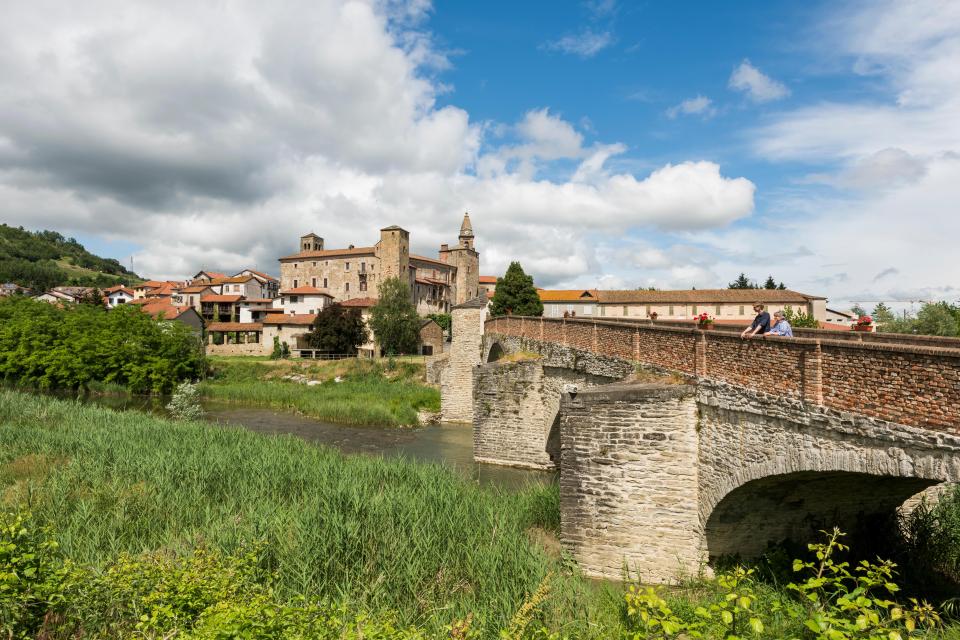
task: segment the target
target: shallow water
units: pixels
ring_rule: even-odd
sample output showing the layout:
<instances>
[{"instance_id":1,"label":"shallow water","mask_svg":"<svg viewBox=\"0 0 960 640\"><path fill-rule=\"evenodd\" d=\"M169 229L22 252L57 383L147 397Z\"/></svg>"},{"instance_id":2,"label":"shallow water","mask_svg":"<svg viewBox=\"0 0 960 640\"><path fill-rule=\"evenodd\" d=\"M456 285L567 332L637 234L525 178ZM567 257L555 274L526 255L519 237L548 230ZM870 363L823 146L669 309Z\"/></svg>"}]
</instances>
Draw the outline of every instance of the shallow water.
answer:
<instances>
[{"instance_id":1,"label":"shallow water","mask_svg":"<svg viewBox=\"0 0 960 640\"><path fill-rule=\"evenodd\" d=\"M554 482L556 477L554 473L474 463L472 426L446 423L416 428L401 428L381 426L367 426L359 427L327 423L293 413L220 402L203 401L207 419L226 426L235 425L266 435L290 434L311 442L334 447L343 452L406 458L410 460L439 463L455 469L465 476L480 483L515 488L531 483L540 484ZM115 394L89 394L82 397L83 401L118 410L138 410L166 416L165 404L166 399Z\"/></svg>"}]
</instances>

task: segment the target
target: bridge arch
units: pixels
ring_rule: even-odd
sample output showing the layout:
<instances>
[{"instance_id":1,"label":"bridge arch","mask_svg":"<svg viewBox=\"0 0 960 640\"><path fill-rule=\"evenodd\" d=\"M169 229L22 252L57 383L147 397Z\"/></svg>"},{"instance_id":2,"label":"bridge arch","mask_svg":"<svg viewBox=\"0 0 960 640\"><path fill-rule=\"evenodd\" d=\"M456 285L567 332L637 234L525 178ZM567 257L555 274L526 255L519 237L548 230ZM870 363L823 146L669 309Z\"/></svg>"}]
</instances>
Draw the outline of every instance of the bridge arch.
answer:
<instances>
[{"instance_id":1,"label":"bridge arch","mask_svg":"<svg viewBox=\"0 0 960 640\"><path fill-rule=\"evenodd\" d=\"M836 526L848 534L870 522L887 521L907 499L940 481L926 478L880 475L850 471L800 471L789 473L762 476L745 482L723 496L710 512L704 527L704 541L707 557L712 560L724 556L755 557L762 554L769 544L790 540L800 543L811 541L820 530L828 530Z\"/></svg>"},{"instance_id":2,"label":"bridge arch","mask_svg":"<svg viewBox=\"0 0 960 640\"><path fill-rule=\"evenodd\" d=\"M487 363L499 361L505 354L504 347L500 343L495 341L491 345L488 351L487 356L485 360Z\"/></svg>"}]
</instances>

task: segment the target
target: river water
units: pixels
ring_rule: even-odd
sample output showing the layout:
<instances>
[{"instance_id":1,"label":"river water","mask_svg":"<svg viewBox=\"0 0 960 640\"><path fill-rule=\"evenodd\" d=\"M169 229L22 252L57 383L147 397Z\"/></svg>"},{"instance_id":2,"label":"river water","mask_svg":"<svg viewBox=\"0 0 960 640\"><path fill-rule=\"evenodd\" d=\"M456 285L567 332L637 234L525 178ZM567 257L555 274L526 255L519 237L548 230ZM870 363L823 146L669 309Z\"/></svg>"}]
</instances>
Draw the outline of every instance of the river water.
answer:
<instances>
[{"instance_id":1,"label":"river water","mask_svg":"<svg viewBox=\"0 0 960 640\"><path fill-rule=\"evenodd\" d=\"M466 477L482 484L493 484L508 488L518 488L531 483L540 484L554 482L556 477L554 473L474 463L472 426L444 423L415 428L401 428L381 426L367 426L359 427L327 423L293 413L219 402L203 401L207 420L227 426L236 426L267 435L290 434L311 442L334 447L343 452L406 458L410 460L438 463L451 467ZM135 410L166 416L165 399L117 394L89 394L82 397L83 401L118 410Z\"/></svg>"}]
</instances>

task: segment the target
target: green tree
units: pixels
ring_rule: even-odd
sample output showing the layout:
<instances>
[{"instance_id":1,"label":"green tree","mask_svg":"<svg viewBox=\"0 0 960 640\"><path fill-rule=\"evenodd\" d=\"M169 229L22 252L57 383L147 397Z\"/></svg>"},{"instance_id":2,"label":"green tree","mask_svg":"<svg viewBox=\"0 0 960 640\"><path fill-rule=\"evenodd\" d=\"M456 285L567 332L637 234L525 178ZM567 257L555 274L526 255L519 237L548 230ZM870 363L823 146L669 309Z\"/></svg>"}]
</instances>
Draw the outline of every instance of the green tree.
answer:
<instances>
[{"instance_id":1,"label":"green tree","mask_svg":"<svg viewBox=\"0 0 960 640\"><path fill-rule=\"evenodd\" d=\"M794 311L791 307L787 306L784 310L785 318L792 328L819 328L819 322L811 315L806 313L801 310Z\"/></svg>"},{"instance_id":2,"label":"green tree","mask_svg":"<svg viewBox=\"0 0 960 640\"><path fill-rule=\"evenodd\" d=\"M494 316L510 315L531 316L543 316L543 305L536 288L532 277L525 274L519 262L513 261L502 278L498 278L496 289L490 305L490 313Z\"/></svg>"},{"instance_id":3,"label":"green tree","mask_svg":"<svg viewBox=\"0 0 960 640\"><path fill-rule=\"evenodd\" d=\"M97 307L106 308L103 292L99 288L93 287L76 299L79 304L85 304Z\"/></svg>"},{"instance_id":4,"label":"green tree","mask_svg":"<svg viewBox=\"0 0 960 640\"><path fill-rule=\"evenodd\" d=\"M871 315L872 315L874 322L880 324L892 322L895 318L893 311L883 302L878 302L874 308Z\"/></svg>"},{"instance_id":5,"label":"green tree","mask_svg":"<svg viewBox=\"0 0 960 640\"><path fill-rule=\"evenodd\" d=\"M388 354L416 353L419 340L420 319L412 302L409 286L399 278L387 278L381 282L379 289L379 300L372 309L369 324L381 349Z\"/></svg>"},{"instance_id":6,"label":"green tree","mask_svg":"<svg viewBox=\"0 0 960 640\"><path fill-rule=\"evenodd\" d=\"M763 286L764 289L773 290L777 289L777 282L773 279L772 275L768 275L768 277Z\"/></svg>"},{"instance_id":7,"label":"green tree","mask_svg":"<svg viewBox=\"0 0 960 640\"><path fill-rule=\"evenodd\" d=\"M867 315L865 308L858 303L855 303L851 308L851 312L858 318L862 316Z\"/></svg>"},{"instance_id":8,"label":"green tree","mask_svg":"<svg viewBox=\"0 0 960 640\"><path fill-rule=\"evenodd\" d=\"M345 307L337 302L321 309L313 323L311 331L306 336L307 342L311 348L322 350L337 354L355 354L358 347L368 341L368 333L359 308L353 307Z\"/></svg>"},{"instance_id":9,"label":"green tree","mask_svg":"<svg viewBox=\"0 0 960 640\"><path fill-rule=\"evenodd\" d=\"M452 315L448 313L434 313L427 316L437 322L445 333L449 333L452 326Z\"/></svg>"},{"instance_id":10,"label":"green tree","mask_svg":"<svg viewBox=\"0 0 960 640\"><path fill-rule=\"evenodd\" d=\"M917 333L925 335L954 337L958 336L957 308L945 302L925 303L919 311L914 322L914 328Z\"/></svg>"},{"instance_id":11,"label":"green tree","mask_svg":"<svg viewBox=\"0 0 960 640\"><path fill-rule=\"evenodd\" d=\"M728 289L756 289L760 288L748 278L745 273L741 273L734 281L728 284Z\"/></svg>"}]
</instances>

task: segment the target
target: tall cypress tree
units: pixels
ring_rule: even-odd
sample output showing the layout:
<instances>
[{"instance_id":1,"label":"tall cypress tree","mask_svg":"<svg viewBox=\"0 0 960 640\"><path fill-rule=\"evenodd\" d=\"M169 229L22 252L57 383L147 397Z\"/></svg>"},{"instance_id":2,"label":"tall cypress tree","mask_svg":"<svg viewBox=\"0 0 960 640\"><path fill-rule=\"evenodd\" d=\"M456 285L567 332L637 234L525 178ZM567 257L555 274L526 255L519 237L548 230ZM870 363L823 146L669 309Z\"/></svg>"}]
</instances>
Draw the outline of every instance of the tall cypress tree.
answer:
<instances>
[{"instance_id":1,"label":"tall cypress tree","mask_svg":"<svg viewBox=\"0 0 960 640\"><path fill-rule=\"evenodd\" d=\"M496 289L490 305L490 313L494 316L510 315L533 316L543 316L543 304L535 287L532 276L526 275L519 262L513 261L503 277L498 279Z\"/></svg>"}]
</instances>

